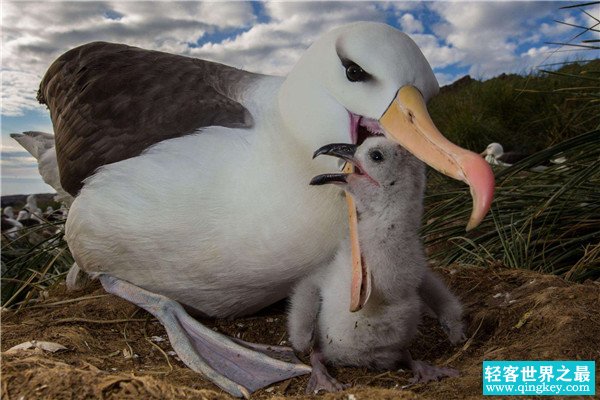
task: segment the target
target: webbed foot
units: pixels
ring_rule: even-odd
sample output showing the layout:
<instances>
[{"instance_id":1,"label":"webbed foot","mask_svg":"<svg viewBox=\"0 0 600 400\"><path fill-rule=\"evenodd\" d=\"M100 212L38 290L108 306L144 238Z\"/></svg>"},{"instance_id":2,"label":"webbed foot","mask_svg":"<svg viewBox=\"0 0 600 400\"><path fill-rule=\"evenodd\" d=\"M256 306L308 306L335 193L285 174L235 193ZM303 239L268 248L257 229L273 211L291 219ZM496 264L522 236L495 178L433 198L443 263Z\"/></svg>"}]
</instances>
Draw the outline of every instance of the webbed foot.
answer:
<instances>
[{"instance_id":1,"label":"webbed foot","mask_svg":"<svg viewBox=\"0 0 600 400\"><path fill-rule=\"evenodd\" d=\"M232 396L248 398L252 392L276 382L312 372L311 368L303 364L295 357L290 357L292 350L277 346L257 345L230 338L206 327L189 315L179 303L164 296L150 292L125 281L104 274L99 278L105 290L137 305L154 315L166 329L171 345L182 361L191 369L200 373ZM284 359L278 359L276 355L282 355Z\"/></svg>"}]
</instances>

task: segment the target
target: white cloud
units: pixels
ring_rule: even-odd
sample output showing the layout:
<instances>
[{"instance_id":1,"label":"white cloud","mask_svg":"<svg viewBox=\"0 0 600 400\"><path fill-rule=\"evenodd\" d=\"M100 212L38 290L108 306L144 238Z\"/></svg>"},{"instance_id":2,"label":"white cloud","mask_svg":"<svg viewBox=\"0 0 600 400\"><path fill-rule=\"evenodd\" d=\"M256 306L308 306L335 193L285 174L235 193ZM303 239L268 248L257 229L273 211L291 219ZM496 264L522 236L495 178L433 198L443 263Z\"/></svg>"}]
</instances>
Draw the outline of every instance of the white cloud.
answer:
<instances>
[{"instance_id":1,"label":"white cloud","mask_svg":"<svg viewBox=\"0 0 600 400\"><path fill-rule=\"evenodd\" d=\"M37 192L49 192L46 186L42 181L37 168L37 161L27 152L22 149L8 150L3 146L1 154L0 165L2 172L2 186L1 191L3 195L16 194L26 192L33 192L26 186L35 187Z\"/></svg>"},{"instance_id":2,"label":"white cloud","mask_svg":"<svg viewBox=\"0 0 600 400\"><path fill-rule=\"evenodd\" d=\"M347 2L274 2L264 4L266 13L270 18L270 22L255 25L247 31L233 38L220 43L208 43L201 47L188 51L190 55L222 62L237 67L269 74L284 74L288 72L308 46L323 33L335 27L349 22L362 20L383 21L385 17L384 11L378 3Z\"/></svg>"},{"instance_id":3,"label":"white cloud","mask_svg":"<svg viewBox=\"0 0 600 400\"><path fill-rule=\"evenodd\" d=\"M410 36L420 48L423 53L433 68L442 68L460 61L464 58L464 52L458 49L441 43L435 35L431 34L411 34Z\"/></svg>"},{"instance_id":4,"label":"white cloud","mask_svg":"<svg viewBox=\"0 0 600 400\"><path fill-rule=\"evenodd\" d=\"M540 19L557 13L558 5L540 2L440 2L430 4L431 9L438 13L443 21L433 27L436 36L445 38L445 42L463 55L458 64L469 67L469 73L477 78L487 78L505 72L524 72L534 66L518 54L519 45L528 39L533 31L539 31L537 24Z\"/></svg>"},{"instance_id":5,"label":"white cloud","mask_svg":"<svg viewBox=\"0 0 600 400\"><path fill-rule=\"evenodd\" d=\"M2 26L2 63L3 67L2 110L3 115L20 115L26 109L43 109L34 98L37 88L44 73L53 60L69 49L88 42L100 40L126 43L131 45L175 53L184 53L188 51L188 43L194 43L205 34L217 31L251 26L256 19L250 2L217 2L205 3L188 1L184 2L23 2L8 1L3 3Z\"/></svg>"},{"instance_id":6,"label":"white cloud","mask_svg":"<svg viewBox=\"0 0 600 400\"><path fill-rule=\"evenodd\" d=\"M0 72L2 84L2 114L8 116L21 116L25 110L34 109L42 109L43 107L39 105L36 99L37 91L37 84L31 84L34 82L39 82L40 76L37 74L24 71L8 70L4 69Z\"/></svg>"},{"instance_id":7,"label":"white cloud","mask_svg":"<svg viewBox=\"0 0 600 400\"><path fill-rule=\"evenodd\" d=\"M422 23L411 14L406 12L399 20L401 26L403 31L407 33L419 33L423 32L424 28Z\"/></svg>"},{"instance_id":8,"label":"white cloud","mask_svg":"<svg viewBox=\"0 0 600 400\"><path fill-rule=\"evenodd\" d=\"M583 21L579 21L574 15L567 15L563 17L556 19L564 23L543 23L540 25L539 32L547 37L555 37L563 36L567 33L576 31L574 27L569 25L580 25L581 27Z\"/></svg>"},{"instance_id":9,"label":"white cloud","mask_svg":"<svg viewBox=\"0 0 600 400\"><path fill-rule=\"evenodd\" d=\"M277 2L259 3L267 22L259 22L250 2L205 2L187 1L139 2L135 1L29 2L4 1L3 6L2 31L2 114L15 116L32 109L44 110L35 100L36 90L44 73L53 60L68 49L90 41L101 40L125 43L141 47L204 58L255 71L274 74L286 74L309 44L327 30L342 24L359 20L385 21L396 20L415 40L434 68L440 69L455 65L469 68L469 73L475 77L484 78L504 72L521 71L537 59L520 46L528 41L539 48L540 37L558 37L559 33L568 33L568 27L538 26L540 17L561 17L555 14L559 5L539 2L362 2ZM206 34L223 39L194 48L188 44L199 42ZM585 15L572 12L561 18L567 22L578 21L584 23ZM436 22L426 30L424 24L432 20ZM439 74L442 80L449 79L443 74Z\"/></svg>"},{"instance_id":10,"label":"white cloud","mask_svg":"<svg viewBox=\"0 0 600 400\"><path fill-rule=\"evenodd\" d=\"M547 56L552 50L547 46L541 46L543 47L535 48L531 48L526 52L521 54L522 57L538 58L540 56Z\"/></svg>"}]
</instances>

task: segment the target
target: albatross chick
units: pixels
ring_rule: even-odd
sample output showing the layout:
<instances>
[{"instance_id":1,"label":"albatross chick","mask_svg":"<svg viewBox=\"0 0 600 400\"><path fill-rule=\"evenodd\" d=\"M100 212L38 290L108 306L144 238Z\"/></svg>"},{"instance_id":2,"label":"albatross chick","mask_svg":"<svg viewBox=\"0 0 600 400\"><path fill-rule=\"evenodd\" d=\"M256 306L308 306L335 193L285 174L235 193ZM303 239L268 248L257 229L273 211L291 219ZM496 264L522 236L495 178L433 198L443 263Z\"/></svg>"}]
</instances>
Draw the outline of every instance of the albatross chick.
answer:
<instances>
[{"instance_id":1,"label":"albatross chick","mask_svg":"<svg viewBox=\"0 0 600 400\"><path fill-rule=\"evenodd\" d=\"M350 299L346 294L351 283L351 252L347 240L343 241L335 258L331 264L297 284L292 297L288 325L291 342L295 350L305 352L312 347L311 362L313 369L306 393L322 390L337 391L346 387L328 374L325 363L341 366L366 366L377 369L395 369L402 365L410 367L414 373L413 382L425 382L449 376L458 376L458 371L450 368L437 367L412 359L408 347L416 335L424 304L435 312L452 342L463 340L462 308L460 303L428 266L423 246L419 234L423 209L423 197L425 182L425 165L397 144L383 138L369 138L359 147L347 144L332 144L320 148L314 155L326 154L341 158L354 165L356 172L350 174L338 173L315 176L311 185L337 184L354 198L359 216L358 226L363 262L369 266L372 285L364 307L356 312L350 312Z\"/></svg>"}]
</instances>

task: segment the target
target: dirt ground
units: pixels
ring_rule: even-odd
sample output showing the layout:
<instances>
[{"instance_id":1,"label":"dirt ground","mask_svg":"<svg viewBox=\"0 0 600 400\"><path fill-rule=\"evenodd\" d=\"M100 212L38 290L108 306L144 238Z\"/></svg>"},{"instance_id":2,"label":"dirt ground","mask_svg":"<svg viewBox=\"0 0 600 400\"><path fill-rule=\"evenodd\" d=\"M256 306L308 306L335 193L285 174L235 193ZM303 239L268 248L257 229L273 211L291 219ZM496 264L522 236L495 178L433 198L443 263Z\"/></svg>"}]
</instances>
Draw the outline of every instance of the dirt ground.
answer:
<instances>
[{"instance_id":1,"label":"dirt ground","mask_svg":"<svg viewBox=\"0 0 600 400\"><path fill-rule=\"evenodd\" d=\"M291 398L354 399L448 399L481 398L481 366L483 360L600 360L600 282L570 284L557 277L518 270L467 268L440 270L454 291L463 301L466 309L467 339L463 346L451 347L433 319L426 319L411 349L414 358L460 369L461 377L403 389L412 375L405 371L382 372L351 368L331 369L332 374L340 381L354 385L344 392L317 396L304 396L307 376L278 383L252 395L257 399ZM5 310L2 314L2 399L180 399L229 399L227 395L182 364L172 351L163 328L153 317L121 299L108 295L98 286L69 294L62 285L48 295L45 301L17 312ZM279 303L257 316L227 321L202 321L219 331L249 341L273 344L286 344L284 303ZM32 350L4 353L13 346L29 340L56 342L68 349L54 353Z\"/></svg>"}]
</instances>

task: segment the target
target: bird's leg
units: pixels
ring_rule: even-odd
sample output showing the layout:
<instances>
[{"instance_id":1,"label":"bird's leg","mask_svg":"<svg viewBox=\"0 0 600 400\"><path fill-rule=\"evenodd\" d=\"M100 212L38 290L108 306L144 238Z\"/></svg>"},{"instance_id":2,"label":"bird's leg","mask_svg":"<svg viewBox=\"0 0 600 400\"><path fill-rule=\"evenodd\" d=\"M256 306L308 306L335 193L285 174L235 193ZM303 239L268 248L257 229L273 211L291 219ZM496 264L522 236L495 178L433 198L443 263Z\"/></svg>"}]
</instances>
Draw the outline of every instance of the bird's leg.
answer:
<instances>
[{"instance_id":1,"label":"bird's leg","mask_svg":"<svg viewBox=\"0 0 600 400\"><path fill-rule=\"evenodd\" d=\"M287 324L289 339L294 349L299 352L305 353L309 351L315 342L318 319L321 303L319 288L314 281L318 277L312 276L301 281L294 289L290 301L290 305L288 313Z\"/></svg>"},{"instance_id":2,"label":"bird's leg","mask_svg":"<svg viewBox=\"0 0 600 400\"><path fill-rule=\"evenodd\" d=\"M83 271L78 267L77 263L73 263L73 264L68 273L66 279L66 285L68 290L71 291L79 290L83 289L91 283L92 281L87 273Z\"/></svg>"},{"instance_id":3,"label":"bird's leg","mask_svg":"<svg viewBox=\"0 0 600 400\"><path fill-rule=\"evenodd\" d=\"M350 384L342 384L330 375L324 363L324 357L319 348L316 345L311 354L310 359L312 367L312 371L306 390L306 394L315 394L321 391L332 392L340 391L350 387Z\"/></svg>"},{"instance_id":4,"label":"bird's leg","mask_svg":"<svg viewBox=\"0 0 600 400\"><path fill-rule=\"evenodd\" d=\"M419 287L419 294L422 300L435 314L443 330L444 330L452 344L462 343L466 340L462 318L462 305L458 299L447 287L434 271L427 269L424 277Z\"/></svg>"},{"instance_id":5,"label":"bird's leg","mask_svg":"<svg viewBox=\"0 0 600 400\"><path fill-rule=\"evenodd\" d=\"M155 316L166 329L171 345L183 362L193 370L200 373L232 396L248 398L251 392L275 382L309 373L311 368L294 359L290 362L270 357L256 346L252 349L206 327L190 316L179 303L164 296L150 292L125 281L104 274L99 278L106 291L132 302Z\"/></svg>"},{"instance_id":6,"label":"bird's leg","mask_svg":"<svg viewBox=\"0 0 600 400\"><path fill-rule=\"evenodd\" d=\"M408 350L404 350L403 355L403 362L410 367L414 374L410 380L410 384L406 387L419 383L426 383L430 381L437 381L446 377L457 377L460 375L458 370L452 368L435 366L419 360L414 360Z\"/></svg>"}]
</instances>

